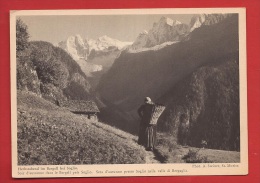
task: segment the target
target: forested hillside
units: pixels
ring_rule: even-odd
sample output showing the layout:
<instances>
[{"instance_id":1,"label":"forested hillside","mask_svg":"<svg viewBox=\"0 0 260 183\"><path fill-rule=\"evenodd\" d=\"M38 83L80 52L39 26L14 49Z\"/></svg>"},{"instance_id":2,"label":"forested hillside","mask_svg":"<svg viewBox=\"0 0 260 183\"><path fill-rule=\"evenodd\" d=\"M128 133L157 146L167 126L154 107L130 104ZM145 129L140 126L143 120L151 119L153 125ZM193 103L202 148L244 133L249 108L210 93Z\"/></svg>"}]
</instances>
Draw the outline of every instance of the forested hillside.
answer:
<instances>
[{"instance_id":1,"label":"forested hillside","mask_svg":"<svg viewBox=\"0 0 260 183\"><path fill-rule=\"evenodd\" d=\"M50 43L41 41L37 41L29 42L28 38L22 41L21 43L20 39L24 39L26 37L18 32L17 35L17 89L30 91L39 95L49 100L53 101L67 98L72 99L89 99L93 97L93 95L91 92L91 87L85 75L82 71L78 64L73 60L71 56L62 49L54 46ZM17 25L18 25L17 30L26 30L26 26L19 19Z\"/></svg>"},{"instance_id":2,"label":"forested hillside","mask_svg":"<svg viewBox=\"0 0 260 183\"><path fill-rule=\"evenodd\" d=\"M159 100L167 105L166 111L160 119L159 128L163 131L169 132L171 135L175 136L179 144L195 146L200 147L203 140L207 141L207 147L216 149L235 150L240 150L240 134L239 103L239 82L238 61L236 57L231 58L227 57L214 63L201 67L176 85L165 95L161 98Z\"/></svg>"}]
</instances>

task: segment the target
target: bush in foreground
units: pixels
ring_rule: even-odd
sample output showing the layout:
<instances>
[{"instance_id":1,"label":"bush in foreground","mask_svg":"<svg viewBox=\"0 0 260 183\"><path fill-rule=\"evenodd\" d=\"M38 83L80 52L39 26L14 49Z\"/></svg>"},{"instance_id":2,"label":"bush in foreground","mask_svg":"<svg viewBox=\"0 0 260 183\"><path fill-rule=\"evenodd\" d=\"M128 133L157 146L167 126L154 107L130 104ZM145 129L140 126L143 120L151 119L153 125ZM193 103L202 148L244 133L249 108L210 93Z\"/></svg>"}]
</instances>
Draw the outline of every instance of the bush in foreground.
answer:
<instances>
[{"instance_id":1,"label":"bush in foreground","mask_svg":"<svg viewBox=\"0 0 260 183\"><path fill-rule=\"evenodd\" d=\"M209 161L207 157L205 156L204 156L199 155L198 151L199 153L200 149L199 150L189 149L189 151L185 156L184 155L182 159L187 163L214 163L210 161Z\"/></svg>"}]
</instances>

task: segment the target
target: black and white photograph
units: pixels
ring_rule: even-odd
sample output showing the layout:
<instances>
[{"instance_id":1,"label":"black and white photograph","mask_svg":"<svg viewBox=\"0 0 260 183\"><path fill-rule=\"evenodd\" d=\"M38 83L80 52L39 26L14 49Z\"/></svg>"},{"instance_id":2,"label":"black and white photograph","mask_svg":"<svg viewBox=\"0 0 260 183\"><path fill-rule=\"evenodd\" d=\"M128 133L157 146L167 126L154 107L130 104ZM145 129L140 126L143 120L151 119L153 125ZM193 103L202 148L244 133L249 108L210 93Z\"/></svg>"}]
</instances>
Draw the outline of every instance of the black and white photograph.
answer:
<instances>
[{"instance_id":1,"label":"black and white photograph","mask_svg":"<svg viewBox=\"0 0 260 183\"><path fill-rule=\"evenodd\" d=\"M246 67L245 12L243 8L205 9L155 9L101 10L27 10L10 12L11 56L12 126L12 164L13 176L18 178L39 177L93 177L116 176L223 175L247 174L247 142Z\"/></svg>"}]
</instances>

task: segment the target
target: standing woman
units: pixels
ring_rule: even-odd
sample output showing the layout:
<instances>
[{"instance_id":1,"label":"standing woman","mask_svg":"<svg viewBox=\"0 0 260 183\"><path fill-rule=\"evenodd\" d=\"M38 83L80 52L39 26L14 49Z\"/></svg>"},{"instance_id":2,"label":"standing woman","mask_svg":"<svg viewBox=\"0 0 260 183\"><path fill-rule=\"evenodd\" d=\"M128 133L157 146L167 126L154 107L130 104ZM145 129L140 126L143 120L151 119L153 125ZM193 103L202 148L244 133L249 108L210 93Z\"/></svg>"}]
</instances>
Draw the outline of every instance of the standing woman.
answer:
<instances>
[{"instance_id":1,"label":"standing woman","mask_svg":"<svg viewBox=\"0 0 260 183\"><path fill-rule=\"evenodd\" d=\"M140 116L141 120L139 129L139 133L138 144L143 145L146 149L147 150L152 151L154 148L156 140L156 125L150 125L150 122L153 108L155 104L152 102L151 98L147 97L146 97L144 101L144 103L138 110L138 115Z\"/></svg>"}]
</instances>

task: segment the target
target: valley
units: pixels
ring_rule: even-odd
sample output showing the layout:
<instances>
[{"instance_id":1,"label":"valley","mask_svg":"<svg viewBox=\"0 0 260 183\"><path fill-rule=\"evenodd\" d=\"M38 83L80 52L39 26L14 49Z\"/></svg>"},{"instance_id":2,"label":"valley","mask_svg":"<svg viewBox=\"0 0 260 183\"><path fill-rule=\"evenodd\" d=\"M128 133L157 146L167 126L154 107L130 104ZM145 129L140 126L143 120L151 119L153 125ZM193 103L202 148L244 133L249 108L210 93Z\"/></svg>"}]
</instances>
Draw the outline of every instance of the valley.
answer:
<instances>
[{"instance_id":1,"label":"valley","mask_svg":"<svg viewBox=\"0 0 260 183\"><path fill-rule=\"evenodd\" d=\"M51 43L44 41L29 41L29 37L21 43L17 39L17 68L18 158L19 165L41 165L80 164L136 164L169 163L189 163L197 161L201 163L240 163L240 130L239 63L238 14L202 14L192 16L189 24L163 16L146 31L142 31L132 42L115 39L105 35L95 39L85 38L78 34L72 35L61 41L55 46ZM153 102L162 104L167 107L157 123L158 135L156 149L152 152L137 144L140 119L136 111L148 95ZM88 116L71 111L59 105L63 101L93 101L97 106L99 110L97 121L93 120ZM27 26L20 22L22 28Z\"/></svg>"}]
</instances>

